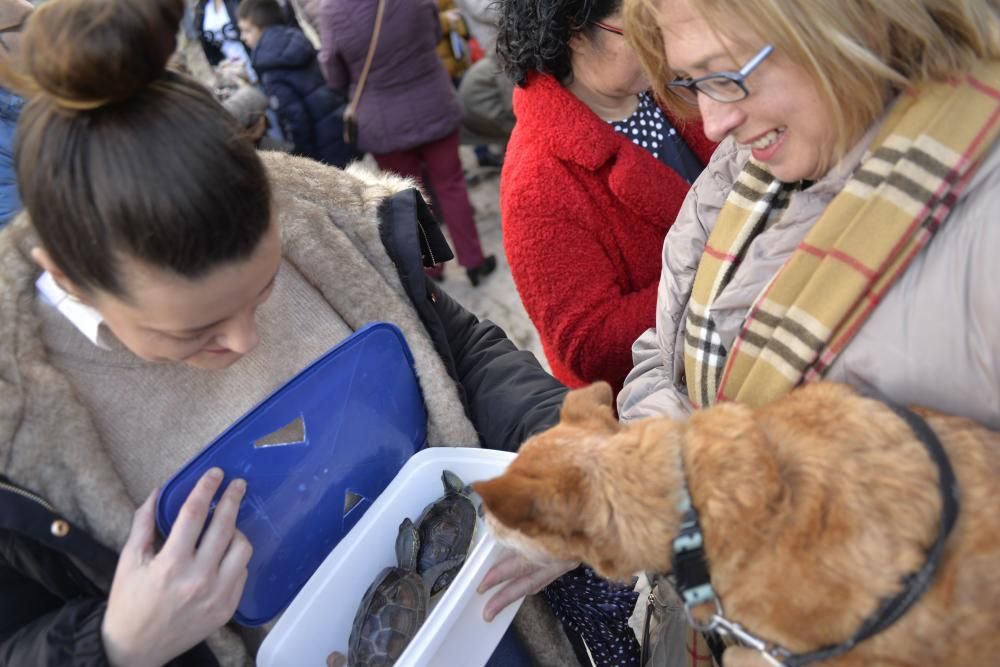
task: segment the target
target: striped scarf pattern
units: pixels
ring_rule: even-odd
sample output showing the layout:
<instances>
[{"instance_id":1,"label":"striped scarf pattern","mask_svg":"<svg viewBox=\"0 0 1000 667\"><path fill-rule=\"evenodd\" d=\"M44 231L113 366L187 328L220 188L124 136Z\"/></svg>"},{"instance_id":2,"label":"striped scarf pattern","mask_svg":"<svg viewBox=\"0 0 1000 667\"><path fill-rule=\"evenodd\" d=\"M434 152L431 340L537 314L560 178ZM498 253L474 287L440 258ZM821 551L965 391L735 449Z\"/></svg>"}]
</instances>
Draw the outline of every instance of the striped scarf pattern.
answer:
<instances>
[{"instance_id":1,"label":"striped scarf pattern","mask_svg":"<svg viewBox=\"0 0 1000 667\"><path fill-rule=\"evenodd\" d=\"M699 408L727 399L758 407L780 397L800 383L821 378L887 292L946 219L982 159L1000 133L1000 61L983 62L961 80L933 84L902 94L864 160L755 303L731 351L725 350L712 318L712 305L734 275L754 238L780 213L793 189L774 178L763 164L748 160L719 216L697 270L685 325L685 370L690 400Z\"/></svg>"}]
</instances>

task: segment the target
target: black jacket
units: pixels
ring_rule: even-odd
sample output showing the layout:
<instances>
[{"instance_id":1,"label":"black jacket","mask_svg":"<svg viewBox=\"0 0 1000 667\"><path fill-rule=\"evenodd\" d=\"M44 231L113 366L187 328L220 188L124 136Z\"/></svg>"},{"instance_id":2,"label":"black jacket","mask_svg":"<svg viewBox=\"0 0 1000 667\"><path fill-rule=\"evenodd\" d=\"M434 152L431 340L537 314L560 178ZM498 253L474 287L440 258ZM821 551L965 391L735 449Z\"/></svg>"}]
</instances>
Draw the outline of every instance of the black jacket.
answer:
<instances>
[{"instance_id":1,"label":"black jacket","mask_svg":"<svg viewBox=\"0 0 1000 667\"><path fill-rule=\"evenodd\" d=\"M251 62L260 79L264 89L277 113L285 137L294 143L294 153L342 168L358 157L357 151L343 141L343 125L342 116L347 103L345 94L328 87L319 67L316 50L300 30L286 26L271 26L264 30L251 56Z\"/></svg>"},{"instance_id":2,"label":"black jacket","mask_svg":"<svg viewBox=\"0 0 1000 667\"><path fill-rule=\"evenodd\" d=\"M69 524L44 501L0 476L0 666L107 665L99 632L118 556L77 526ZM468 416L478 430L484 447L514 451L532 434L555 424L566 389L540 367L531 352L517 350L497 325L476 318L424 276L423 267L452 257L438 226L415 190L408 190L387 199L380 210L382 240L399 271L401 280L453 378L459 385ZM203 667L218 664L209 649L202 643L169 664L179 666Z\"/></svg>"}]
</instances>

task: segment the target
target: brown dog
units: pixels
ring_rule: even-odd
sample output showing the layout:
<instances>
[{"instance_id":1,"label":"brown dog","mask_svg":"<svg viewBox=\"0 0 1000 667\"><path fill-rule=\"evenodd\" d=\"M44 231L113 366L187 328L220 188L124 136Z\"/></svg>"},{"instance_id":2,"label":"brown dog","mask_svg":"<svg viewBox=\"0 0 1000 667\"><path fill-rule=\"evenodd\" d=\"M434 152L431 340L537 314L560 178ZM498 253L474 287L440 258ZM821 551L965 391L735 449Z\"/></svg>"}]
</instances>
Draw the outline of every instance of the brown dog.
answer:
<instances>
[{"instance_id":1,"label":"brown dog","mask_svg":"<svg viewBox=\"0 0 1000 667\"><path fill-rule=\"evenodd\" d=\"M504 476L474 485L488 509L488 521L499 539L525 552L587 562L602 576L623 580L640 571L670 571L673 538L679 533L679 489L686 483L700 520L712 582L728 617L759 636L799 654L847 640L880 603L902 589L902 577L919 569L939 531L941 512L938 469L909 426L888 407L837 383L813 383L758 411L731 402L702 410L685 422L655 417L623 426L614 417L609 386L600 383L568 394L557 426L526 441ZM1000 435L965 419L917 409L944 445L958 480L962 506L935 579L919 601L896 623L827 665L976 666L1000 664ZM746 649L729 649L726 664L749 664ZM706 621L712 609L702 604L694 617Z\"/></svg>"}]
</instances>

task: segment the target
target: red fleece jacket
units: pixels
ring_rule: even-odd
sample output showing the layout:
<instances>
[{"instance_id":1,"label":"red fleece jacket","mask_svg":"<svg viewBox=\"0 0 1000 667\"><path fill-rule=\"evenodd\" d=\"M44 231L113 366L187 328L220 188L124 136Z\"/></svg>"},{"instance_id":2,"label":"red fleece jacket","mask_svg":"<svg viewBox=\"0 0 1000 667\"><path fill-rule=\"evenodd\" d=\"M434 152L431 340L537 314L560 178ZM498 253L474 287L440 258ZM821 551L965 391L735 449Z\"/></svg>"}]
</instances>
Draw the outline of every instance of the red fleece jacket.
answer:
<instances>
[{"instance_id":1,"label":"red fleece jacket","mask_svg":"<svg viewBox=\"0 0 1000 667\"><path fill-rule=\"evenodd\" d=\"M648 152L620 134L550 76L535 74L513 96L517 122L509 143L502 174L500 196L505 251L523 303L539 334L554 375L572 388L598 380L608 381L618 391L631 367L631 344L647 329L654 326L662 243L690 187L684 179ZM703 136L701 122L671 122L704 165L716 146Z\"/></svg>"}]
</instances>

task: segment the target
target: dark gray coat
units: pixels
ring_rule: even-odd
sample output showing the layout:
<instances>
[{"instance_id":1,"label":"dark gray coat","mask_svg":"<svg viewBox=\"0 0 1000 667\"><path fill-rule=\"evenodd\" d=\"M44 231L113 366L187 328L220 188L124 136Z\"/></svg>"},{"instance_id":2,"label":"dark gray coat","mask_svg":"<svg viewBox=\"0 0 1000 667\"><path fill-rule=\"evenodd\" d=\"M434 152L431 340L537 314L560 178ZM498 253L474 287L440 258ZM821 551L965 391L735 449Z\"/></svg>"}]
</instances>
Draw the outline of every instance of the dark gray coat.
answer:
<instances>
[{"instance_id":1,"label":"dark gray coat","mask_svg":"<svg viewBox=\"0 0 1000 667\"><path fill-rule=\"evenodd\" d=\"M407 150L444 137L457 130L462 120L462 109L449 77L435 51L440 35L440 25L435 0L386 0L384 20L370 73L364 89L358 111L359 130L358 146L363 151L378 154ZM319 26L322 44L320 63L329 86L339 90L348 89L349 98L353 95L367 55L375 20L377 0L323 0Z\"/></svg>"}]
</instances>

